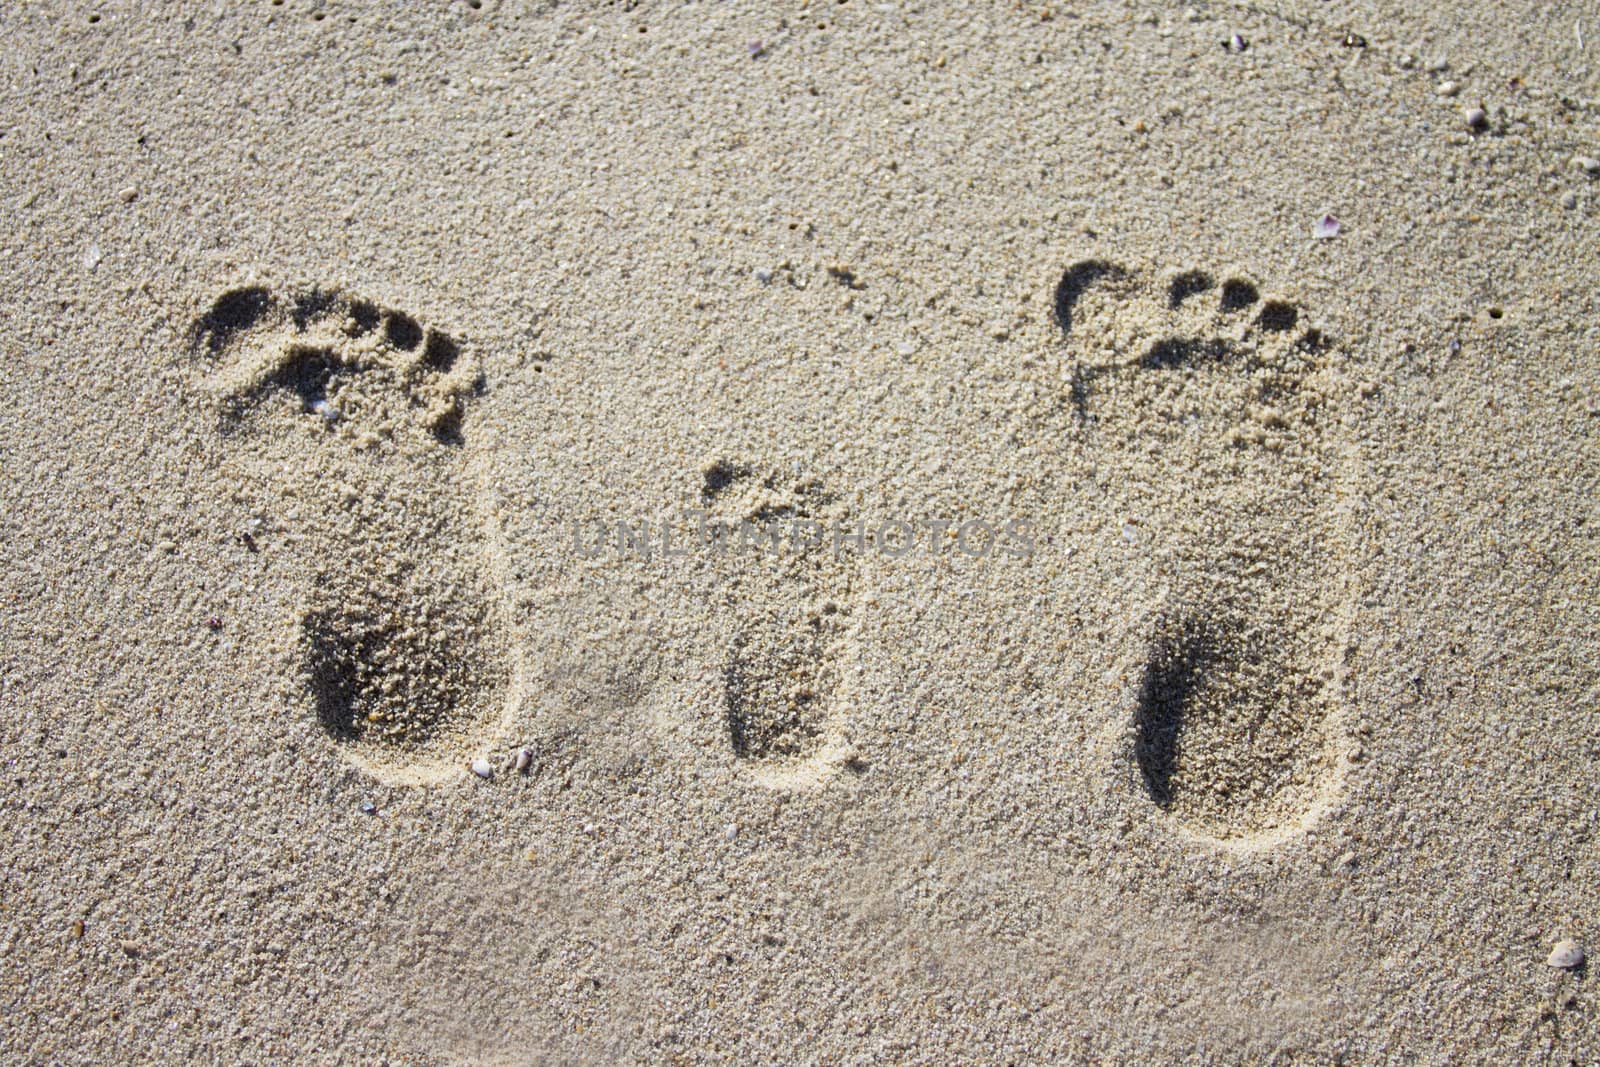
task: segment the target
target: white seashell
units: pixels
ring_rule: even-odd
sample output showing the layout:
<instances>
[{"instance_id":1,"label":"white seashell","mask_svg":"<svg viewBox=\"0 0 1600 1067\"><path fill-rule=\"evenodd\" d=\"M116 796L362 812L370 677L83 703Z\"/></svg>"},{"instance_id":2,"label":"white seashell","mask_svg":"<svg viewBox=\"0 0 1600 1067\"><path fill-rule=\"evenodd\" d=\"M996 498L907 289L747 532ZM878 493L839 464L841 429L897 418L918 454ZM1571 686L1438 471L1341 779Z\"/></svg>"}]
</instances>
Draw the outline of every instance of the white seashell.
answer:
<instances>
[{"instance_id":1,"label":"white seashell","mask_svg":"<svg viewBox=\"0 0 1600 1067\"><path fill-rule=\"evenodd\" d=\"M533 754L531 748L523 747L516 754L514 764L515 770L519 773L526 773L532 762Z\"/></svg>"},{"instance_id":2,"label":"white seashell","mask_svg":"<svg viewBox=\"0 0 1600 1067\"><path fill-rule=\"evenodd\" d=\"M479 777L485 779L491 778L493 774L493 767L487 758L479 757L471 765L472 772Z\"/></svg>"},{"instance_id":3,"label":"white seashell","mask_svg":"<svg viewBox=\"0 0 1600 1067\"><path fill-rule=\"evenodd\" d=\"M1576 941L1565 939L1555 943L1547 960L1547 966L1564 969L1576 969L1584 964L1585 956L1584 949Z\"/></svg>"}]
</instances>

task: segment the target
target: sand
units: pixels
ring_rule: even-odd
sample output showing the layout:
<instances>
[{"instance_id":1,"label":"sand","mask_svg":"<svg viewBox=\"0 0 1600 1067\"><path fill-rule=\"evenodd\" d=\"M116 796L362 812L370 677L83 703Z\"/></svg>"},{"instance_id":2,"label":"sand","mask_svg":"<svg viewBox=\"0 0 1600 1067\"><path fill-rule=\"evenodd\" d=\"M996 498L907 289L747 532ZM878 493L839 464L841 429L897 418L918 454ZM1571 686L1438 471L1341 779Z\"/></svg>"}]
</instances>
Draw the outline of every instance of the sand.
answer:
<instances>
[{"instance_id":1,"label":"sand","mask_svg":"<svg viewBox=\"0 0 1600 1067\"><path fill-rule=\"evenodd\" d=\"M0 480L0 708L0 1058L8 1062L789 1063L1594 1063L1600 1050L1592 977L1571 952L1598 944L1600 338L1600 10L1319 2L1263 6L429 3L410 10L286 0L227 5L13 3L2 10Z\"/></svg>"}]
</instances>

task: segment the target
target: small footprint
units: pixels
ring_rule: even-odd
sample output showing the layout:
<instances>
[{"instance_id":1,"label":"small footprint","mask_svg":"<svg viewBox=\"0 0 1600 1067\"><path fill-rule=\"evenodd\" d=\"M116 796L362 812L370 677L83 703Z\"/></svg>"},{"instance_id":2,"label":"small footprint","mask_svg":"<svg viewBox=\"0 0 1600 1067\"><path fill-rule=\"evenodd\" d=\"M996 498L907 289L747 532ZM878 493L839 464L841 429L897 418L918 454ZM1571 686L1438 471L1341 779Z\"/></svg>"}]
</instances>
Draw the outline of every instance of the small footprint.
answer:
<instances>
[{"instance_id":1,"label":"small footprint","mask_svg":"<svg viewBox=\"0 0 1600 1067\"><path fill-rule=\"evenodd\" d=\"M486 571L485 528L473 509L475 495L466 476L462 433L464 412L481 385L478 371L456 340L408 315L330 288L284 291L248 286L223 293L192 326L192 347L202 366L202 383L247 484L254 486L262 552L275 541L295 547L306 588L298 622L305 692L323 730L352 762L387 782L435 781L459 769L511 712L507 641Z\"/></svg>"},{"instance_id":2,"label":"small footprint","mask_svg":"<svg viewBox=\"0 0 1600 1067\"><path fill-rule=\"evenodd\" d=\"M816 780L821 771L843 760L840 734L848 688L846 676L852 630L854 559L834 552L833 531L842 514L834 498L816 481L789 477L730 462L717 462L705 469L700 494L708 530L721 539L709 549L716 557L722 607L734 615L731 640L721 670L721 701L727 741L734 756L773 784L797 784Z\"/></svg>"},{"instance_id":3,"label":"small footprint","mask_svg":"<svg viewBox=\"0 0 1600 1067\"><path fill-rule=\"evenodd\" d=\"M1065 431L1081 441L1091 462L1115 472L1114 489L1133 537L1147 537L1162 568L1168 606L1155 618L1133 712L1130 764L1144 796L1188 831L1213 839L1262 844L1313 819L1339 780L1342 670L1347 602L1336 484L1344 463L1338 442L1331 341L1291 301L1265 297L1249 278L1194 269L1162 276L1092 259L1065 270L1055 291L1055 317L1069 345L1062 407L1072 412Z\"/></svg>"}]
</instances>

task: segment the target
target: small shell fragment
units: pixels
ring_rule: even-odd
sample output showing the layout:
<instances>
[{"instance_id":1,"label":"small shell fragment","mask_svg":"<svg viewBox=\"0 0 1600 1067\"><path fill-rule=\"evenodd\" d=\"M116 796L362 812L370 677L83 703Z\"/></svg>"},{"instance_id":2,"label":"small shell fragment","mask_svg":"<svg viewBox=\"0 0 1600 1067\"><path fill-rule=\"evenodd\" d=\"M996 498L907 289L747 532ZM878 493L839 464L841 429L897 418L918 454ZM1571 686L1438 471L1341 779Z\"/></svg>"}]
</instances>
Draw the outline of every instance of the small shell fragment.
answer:
<instances>
[{"instance_id":1,"label":"small shell fragment","mask_svg":"<svg viewBox=\"0 0 1600 1067\"><path fill-rule=\"evenodd\" d=\"M488 779L492 777L493 773L493 768L488 758L480 757L471 764L471 771L477 776L483 779Z\"/></svg>"},{"instance_id":2,"label":"small shell fragment","mask_svg":"<svg viewBox=\"0 0 1600 1067\"><path fill-rule=\"evenodd\" d=\"M1326 213L1314 224L1312 235L1314 239L1330 239L1336 237L1340 233L1341 223L1336 217Z\"/></svg>"},{"instance_id":3,"label":"small shell fragment","mask_svg":"<svg viewBox=\"0 0 1600 1067\"><path fill-rule=\"evenodd\" d=\"M1581 945L1570 939L1563 939L1555 944L1546 962L1548 966L1563 969L1575 969L1583 965L1585 958L1585 952Z\"/></svg>"}]
</instances>

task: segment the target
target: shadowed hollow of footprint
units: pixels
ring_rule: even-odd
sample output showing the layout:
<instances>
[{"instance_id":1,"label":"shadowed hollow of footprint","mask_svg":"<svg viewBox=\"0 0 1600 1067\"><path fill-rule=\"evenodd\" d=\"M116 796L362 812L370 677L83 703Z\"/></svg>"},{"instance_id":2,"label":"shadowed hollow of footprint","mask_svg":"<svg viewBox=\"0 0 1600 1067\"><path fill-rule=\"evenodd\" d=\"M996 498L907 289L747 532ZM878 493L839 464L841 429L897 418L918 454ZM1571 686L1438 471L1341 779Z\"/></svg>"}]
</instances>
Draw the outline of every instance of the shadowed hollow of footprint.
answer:
<instances>
[{"instance_id":1,"label":"shadowed hollow of footprint","mask_svg":"<svg viewBox=\"0 0 1600 1067\"><path fill-rule=\"evenodd\" d=\"M299 619L304 683L318 722L354 761L381 776L403 779L457 765L494 720L507 679L503 643L481 569L482 547L459 446L465 405L482 385L456 340L406 314L329 288L284 292L250 286L224 293L193 326L193 347L205 368L204 388L217 407L221 429L244 481L253 486L256 511L294 538L263 537L260 551L294 543L305 590Z\"/></svg>"},{"instance_id":2,"label":"shadowed hollow of footprint","mask_svg":"<svg viewBox=\"0 0 1600 1067\"><path fill-rule=\"evenodd\" d=\"M1296 669L1297 653L1276 635L1216 617L1192 616L1165 623L1151 647L1137 699L1135 759L1148 795L1156 805L1194 829L1218 838L1232 838L1268 831L1294 821L1309 805L1309 795L1328 758L1323 746L1306 744L1306 732L1317 729L1315 710L1318 696L1307 672Z\"/></svg>"},{"instance_id":3,"label":"shadowed hollow of footprint","mask_svg":"<svg viewBox=\"0 0 1600 1067\"><path fill-rule=\"evenodd\" d=\"M472 712L471 705L503 683L498 666L475 637L488 622L465 603L430 603L419 598L379 597L370 606L360 607L354 602L314 609L301 620L307 685L313 696L318 722L338 742L400 750L424 747Z\"/></svg>"},{"instance_id":4,"label":"shadowed hollow of footprint","mask_svg":"<svg viewBox=\"0 0 1600 1067\"><path fill-rule=\"evenodd\" d=\"M330 433L348 433L358 448L371 448L401 437L402 417L426 430L439 444L460 445L463 403L482 388L481 378L462 367L460 344L443 331L424 327L413 316L331 289L315 288L282 296L259 286L224 292L191 328L191 349L219 367L211 381L225 433L235 433L249 420L278 413L266 403L275 395L296 401L301 414L318 417L303 424Z\"/></svg>"},{"instance_id":5,"label":"shadowed hollow of footprint","mask_svg":"<svg viewBox=\"0 0 1600 1067\"><path fill-rule=\"evenodd\" d=\"M1335 508L1339 450L1327 440L1334 427L1333 346L1293 302L1265 297L1250 279L1195 269L1165 275L1087 259L1065 270L1054 293L1054 316L1065 337L1072 376L1045 409L1047 415L1071 407L1072 424L1055 423L1095 466L1121 515L1136 522L1148 551L1143 557L1168 586L1176 614L1161 621L1150 648L1135 711L1135 760L1144 791L1157 807L1194 832L1226 840L1261 834L1298 823L1333 779L1332 718L1336 693L1327 687L1341 640L1335 605L1342 555Z\"/></svg>"},{"instance_id":6,"label":"shadowed hollow of footprint","mask_svg":"<svg viewBox=\"0 0 1600 1067\"><path fill-rule=\"evenodd\" d=\"M1263 299L1257 286L1246 278L1228 277L1219 285L1208 271L1190 270L1171 276L1162 284L1144 273L1099 260L1085 260L1065 270L1055 289L1053 305L1056 322L1071 343L1095 349L1102 358L1081 359L1074 365L1068 398L1079 419L1089 418L1092 393L1101 379L1141 372L1228 369L1242 380L1263 368L1281 372L1276 388L1292 389L1294 375L1307 371L1329 344L1319 328L1302 326L1299 307L1282 299Z\"/></svg>"},{"instance_id":7,"label":"shadowed hollow of footprint","mask_svg":"<svg viewBox=\"0 0 1600 1067\"><path fill-rule=\"evenodd\" d=\"M831 642L837 638L838 623L830 613L815 612L799 625L777 616L769 617L766 625L751 624L742 629L735 640L724 674L725 711L733 751L739 758L761 760L807 756L825 726L828 699L837 680L829 656Z\"/></svg>"},{"instance_id":8,"label":"shadowed hollow of footprint","mask_svg":"<svg viewBox=\"0 0 1600 1067\"><path fill-rule=\"evenodd\" d=\"M817 482L770 474L759 477L750 465L718 462L705 469L700 496L711 522L725 527L727 550L721 558L725 596L738 614L723 671L723 705L728 739L735 757L757 763L804 759L816 754L831 723L840 684L837 655L848 613L849 565L835 558L826 544L804 547L782 532L775 543L758 536L750 543L767 546L754 552L742 547L748 530L790 531L795 523L817 522L825 530L834 516L833 499Z\"/></svg>"}]
</instances>

